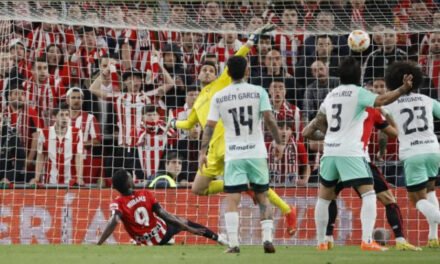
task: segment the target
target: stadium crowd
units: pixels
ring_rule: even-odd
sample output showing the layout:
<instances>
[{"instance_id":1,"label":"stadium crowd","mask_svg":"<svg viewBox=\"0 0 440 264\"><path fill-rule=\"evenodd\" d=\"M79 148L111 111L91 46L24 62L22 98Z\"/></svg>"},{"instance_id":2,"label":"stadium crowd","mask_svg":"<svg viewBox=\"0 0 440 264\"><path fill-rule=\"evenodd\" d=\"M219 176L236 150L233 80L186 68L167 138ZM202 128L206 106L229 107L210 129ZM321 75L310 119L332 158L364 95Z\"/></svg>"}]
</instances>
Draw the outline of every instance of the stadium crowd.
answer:
<instances>
[{"instance_id":1,"label":"stadium crowd","mask_svg":"<svg viewBox=\"0 0 440 264\"><path fill-rule=\"evenodd\" d=\"M388 92L383 78L386 66L397 60L412 60L419 64L425 74L425 83L421 92L439 100L440 76L440 32L434 32L440 28L440 4L434 0L396 0L390 1L350 0L346 1L287 1L270 3L270 1L224 2L209 1L182 3L175 1L160 3L143 2L128 4L121 2L20 2L0 3L0 9L9 11L15 17L32 15L43 18L43 22L30 22L26 20L0 20L0 83L1 129L0 178L4 187L14 183L79 185L92 184L108 188L113 171L123 168L134 172L137 181L149 187L163 187L190 186L197 172L201 133L200 127L185 131L165 129L168 113L181 120L186 119L200 91L200 66L209 60L216 65L216 72L206 73L218 75L224 70L226 62L247 39L249 33L269 22L278 25L276 30L260 38L248 57L251 67L249 82L267 88L286 148L283 160L274 161L271 136L266 136L272 184L284 186L304 185L315 182L322 146L321 142L305 141L301 135L302 128L315 116L319 106L329 91L338 85L338 65L343 56L352 55L363 62L363 86L379 95ZM372 159L385 165L386 178L395 185L403 185L397 154L398 143L394 138L382 140L376 132L369 148ZM352 54L347 45L347 34L355 28L373 32L370 48L361 54ZM109 25L127 25L126 29ZM49 23L62 20L67 23Z\"/></svg>"}]
</instances>

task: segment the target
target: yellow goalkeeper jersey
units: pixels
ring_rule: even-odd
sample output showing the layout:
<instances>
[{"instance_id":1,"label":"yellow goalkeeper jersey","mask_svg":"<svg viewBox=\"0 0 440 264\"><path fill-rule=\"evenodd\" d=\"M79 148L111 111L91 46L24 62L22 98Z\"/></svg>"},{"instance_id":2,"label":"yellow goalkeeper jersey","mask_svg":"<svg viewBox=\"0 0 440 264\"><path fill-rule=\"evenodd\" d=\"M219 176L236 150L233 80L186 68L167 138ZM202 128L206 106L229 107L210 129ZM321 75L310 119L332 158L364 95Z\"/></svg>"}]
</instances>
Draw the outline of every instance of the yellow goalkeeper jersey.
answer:
<instances>
[{"instance_id":1,"label":"yellow goalkeeper jersey","mask_svg":"<svg viewBox=\"0 0 440 264\"><path fill-rule=\"evenodd\" d=\"M195 124L200 123L203 130L206 124L210 108L210 103L212 98L214 94L231 84L231 79L227 72L227 67L226 67L219 78L202 88L200 93L195 101L187 120L178 120L176 123L176 127L182 129L188 130L192 128ZM215 129L211 140L209 145L210 153L214 154L218 156L224 155L225 151L224 136L224 128L221 119L217 124ZM240 56L246 56L250 49L244 45L234 54Z\"/></svg>"}]
</instances>

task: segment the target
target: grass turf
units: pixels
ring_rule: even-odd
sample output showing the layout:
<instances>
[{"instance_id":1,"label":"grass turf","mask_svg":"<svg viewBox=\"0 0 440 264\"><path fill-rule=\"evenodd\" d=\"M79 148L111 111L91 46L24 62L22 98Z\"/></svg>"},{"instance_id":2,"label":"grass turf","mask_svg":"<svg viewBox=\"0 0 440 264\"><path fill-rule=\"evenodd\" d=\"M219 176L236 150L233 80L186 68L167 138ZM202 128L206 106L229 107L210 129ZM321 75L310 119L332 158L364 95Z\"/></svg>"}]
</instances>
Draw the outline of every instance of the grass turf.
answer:
<instances>
[{"instance_id":1,"label":"grass turf","mask_svg":"<svg viewBox=\"0 0 440 264\"><path fill-rule=\"evenodd\" d=\"M267 264L290 263L322 263L326 264L353 263L359 264L368 263L396 263L400 264L409 263L440 263L440 249L423 248L423 252L401 252L392 248L387 252L363 252L356 246L341 246L327 252L317 251L314 247L306 246L276 246L277 254L264 254L261 246L241 246L241 254L223 254L225 247L217 246L181 246L149 247L139 247L127 245L109 246L77 245L14 245L10 246L0 246L0 263L53 264L68 264L72 263L79 264L97 264L101 263L110 264L148 263L153 264L167 263L212 264L238 263L243 264L250 263L254 264L263 263Z\"/></svg>"}]
</instances>

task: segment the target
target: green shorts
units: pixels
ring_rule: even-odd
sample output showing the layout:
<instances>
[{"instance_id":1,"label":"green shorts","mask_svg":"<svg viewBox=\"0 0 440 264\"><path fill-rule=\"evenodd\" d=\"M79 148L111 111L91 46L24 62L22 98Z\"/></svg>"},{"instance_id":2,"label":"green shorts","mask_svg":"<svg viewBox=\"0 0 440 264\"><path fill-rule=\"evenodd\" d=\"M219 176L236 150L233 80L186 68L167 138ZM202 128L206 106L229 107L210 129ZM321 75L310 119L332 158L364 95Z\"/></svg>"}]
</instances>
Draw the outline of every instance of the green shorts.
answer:
<instances>
[{"instance_id":1,"label":"green shorts","mask_svg":"<svg viewBox=\"0 0 440 264\"><path fill-rule=\"evenodd\" d=\"M249 182L252 189L257 192L263 192L268 190L269 186L269 172L268 168L267 159L261 158L263 159L240 159L227 161L225 165L224 180L224 191L227 193L239 193L248 190L248 184Z\"/></svg>"},{"instance_id":2,"label":"green shorts","mask_svg":"<svg viewBox=\"0 0 440 264\"><path fill-rule=\"evenodd\" d=\"M320 169L320 179L322 184L327 187L332 187L336 185L340 180L344 187L348 187L364 185L373 185L373 179L371 171L369 165L364 157L354 157L332 156L326 156L321 158Z\"/></svg>"},{"instance_id":3,"label":"green shorts","mask_svg":"<svg viewBox=\"0 0 440 264\"><path fill-rule=\"evenodd\" d=\"M433 180L437 177L439 168L440 158L440 154L434 153L432 154L422 154L413 156L408 158L404 160L404 168L406 187L409 192L413 192L421 190L426 188L428 180Z\"/></svg>"}]
</instances>

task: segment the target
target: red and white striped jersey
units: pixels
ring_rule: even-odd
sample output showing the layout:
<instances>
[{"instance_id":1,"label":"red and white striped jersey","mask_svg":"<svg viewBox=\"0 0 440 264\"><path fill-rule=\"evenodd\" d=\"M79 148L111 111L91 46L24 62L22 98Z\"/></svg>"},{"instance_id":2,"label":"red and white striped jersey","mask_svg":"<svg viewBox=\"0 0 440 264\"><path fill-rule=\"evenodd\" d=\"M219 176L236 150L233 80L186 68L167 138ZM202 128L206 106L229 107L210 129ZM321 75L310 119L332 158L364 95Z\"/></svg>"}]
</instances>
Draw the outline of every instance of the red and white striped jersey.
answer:
<instances>
[{"instance_id":1,"label":"red and white striped jersey","mask_svg":"<svg viewBox=\"0 0 440 264\"><path fill-rule=\"evenodd\" d=\"M176 44L180 46L181 46L181 42L182 36L181 32L175 31L168 30L164 31L161 31L160 33L161 49L167 44ZM173 28L173 26L170 26L168 22L165 26L167 28Z\"/></svg>"},{"instance_id":2,"label":"red and white striped jersey","mask_svg":"<svg viewBox=\"0 0 440 264\"><path fill-rule=\"evenodd\" d=\"M67 87L71 87L71 84L74 78L76 79L79 77L74 75L77 75L72 73L75 73L71 70L70 63L68 62L64 62L64 63L61 67L57 67L52 70L49 70L49 72L50 76L54 78L57 83L61 83L63 86Z\"/></svg>"},{"instance_id":3,"label":"red and white striped jersey","mask_svg":"<svg viewBox=\"0 0 440 264\"><path fill-rule=\"evenodd\" d=\"M62 46L65 51L66 45L66 37L64 32L60 25L54 25L54 30L50 32L44 31L41 26L40 26L33 30L29 32L27 36L26 45L30 51L29 55L29 59L33 60L34 58L43 56L45 52L46 47L51 44L57 44Z\"/></svg>"},{"instance_id":4,"label":"red and white striped jersey","mask_svg":"<svg viewBox=\"0 0 440 264\"><path fill-rule=\"evenodd\" d=\"M23 109L16 111L13 110L10 105L3 109L3 120L8 120L10 126L16 129L24 146L27 152L31 148L32 136L33 133L37 132L38 129L42 127L42 122L39 117L37 112L34 108L26 106Z\"/></svg>"},{"instance_id":5,"label":"red and white striped jersey","mask_svg":"<svg viewBox=\"0 0 440 264\"><path fill-rule=\"evenodd\" d=\"M162 120L157 123L151 124L143 123L141 129L137 131L133 130L132 134L136 133L136 144L138 151L141 166L146 176L153 175L159 169L159 165L163 155L163 152L167 144L174 145L176 140L177 135L175 131L171 129L167 132L166 137L164 134L166 125Z\"/></svg>"},{"instance_id":6,"label":"red and white striped jersey","mask_svg":"<svg viewBox=\"0 0 440 264\"><path fill-rule=\"evenodd\" d=\"M304 43L304 29L297 27L296 31L300 33L292 34L283 33L283 29L280 29L274 32L275 48L279 50L282 55L283 66L287 68L289 74L294 75L294 69L301 51L302 51Z\"/></svg>"},{"instance_id":7,"label":"red and white striped jersey","mask_svg":"<svg viewBox=\"0 0 440 264\"><path fill-rule=\"evenodd\" d=\"M153 206L158 203L153 194L153 193L147 190L135 190L132 195L126 196L118 196L110 203L110 210L112 211L112 215L117 214L119 215L124 225L125 229L132 239L139 245L143 244L149 246L158 245L165 235L167 228L166 223L155 215L153 210Z\"/></svg>"},{"instance_id":8,"label":"red and white striped jersey","mask_svg":"<svg viewBox=\"0 0 440 264\"><path fill-rule=\"evenodd\" d=\"M32 67L31 63L29 63L25 60L20 60L17 66L18 70L19 73L27 79L31 78L32 76Z\"/></svg>"},{"instance_id":9,"label":"red and white striped jersey","mask_svg":"<svg viewBox=\"0 0 440 264\"><path fill-rule=\"evenodd\" d=\"M36 83L34 78L29 79L29 80L24 82L24 86L26 93L27 102L29 106L36 108L39 114L44 120L46 126L52 125L50 123L50 111L59 104L59 101L65 97L66 93L66 89L60 82L55 80L51 75L44 83L40 86Z\"/></svg>"},{"instance_id":10,"label":"red and white striped jersey","mask_svg":"<svg viewBox=\"0 0 440 264\"><path fill-rule=\"evenodd\" d=\"M294 137L290 137L285 147L282 159L278 161L275 160L275 152L276 150L274 141L266 144L268 155L268 160L269 170L271 173L271 183L291 183L300 173L299 166L304 165L308 165L309 163L307 151L303 143L295 141Z\"/></svg>"},{"instance_id":11,"label":"red and white striped jersey","mask_svg":"<svg viewBox=\"0 0 440 264\"><path fill-rule=\"evenodd\" d=\"M5 78L0 78L0 109L4 109L7 107L7 103L6 92L8 89L9 78L7 77Z\"/></svg>"},{"instance_id":12,"label":"red and white striped jersey","mask_svg":"<svg viewBox=\"0 0 440 264\"><path fill-rule=\"evenodd\" d=\"M94 115L83 111L78 115L70 119L70 125L74 127L81 130L82 134L83 142L87 142L95 139L100 141L102 139L100 127ZM92 155L91 146L84 148L84 159L88 158Z\"/></svg>"},{"instance_id":13,"label":"red and white striped jersey","mask_svg":"<svg viewBox=\"0 0 440 264\"><path fill-rule=\"evenodd\" d=\"M200 49L195 49L195 48L191 51L187 51L186 52L184 48L182 48L182 52L184 61L184 68L187 72L193 76L193 79L196 79L197 74L200 66L201 64L201 59L204 52L204 50Z\"/></svg>"},{"instance_id":14,"label":"red and white striped jersey","mask_svg":"<svg viewBox=\"0 0 440 264\"><path fill-rule=\"evenodd\" d=\"M156 79L157 79L159 70L159 58L153 55L152 51L148 50L141 50L138 55L132 62L133 66L138 70L146 74L145 83L148 84L153 84Z\"/></svg>"},{"instance_id":15,"label":"red and white striped jersey","mask_svg":"<svg viewBox=\"0 0 440 264\"><path fill-rule=\"evenodd\" d=\"M229 58L233 56L240 49L243 44L238 40L235 41L233 49L226 48L223 39L221 39L218 44L217 44L213 46L208 50L208 54L215 54L217 59L218 64L220 68L219 68L218 72L223 72L226 66L226 64Z\"/></svg>"},{"instance_id":16,"label":"red and white striped jersey","mask_svg":"<svg viewBox=\"0 0 440 264\"><path fill-rule=\"evenodd\" d=\"M435 60L431 58L433 57L427 56L429 57L424 57L419 60L419 64L422 68L423 72L431 79L433 84L435 88L436 88L438 92L440 88L440 60Z\"/></svg>"},{"instance_id":17,"label":"red and white striped jersey","mask_svg":"<svg viewBox=\"0 0 440 264\"><path fill-rule=\"evenodd\" d=\"M184 120L188 119L191 110L185 102L185 105L182 107L177 108L174 110L173 111L173 116L178 120ZM183 129L179 129L178 132L178 138L180 139L184 139L187 137L188 133L188 131Z\"/></svg>"},{"instance_id":18,"label":"red and white striped jersey","mask_svg":"<svg viewBox=\"0 0 440 264\"><path fill-rule=\"evenodd\" d=\"M42 180L43 183L56 184L70 184L76 182L76 170L74 165L75 155L82 155L83 151L83 140L81 131L77 128L70 126L68 126L66 133L63 138L60 138L56 135L55 126L51 126L39 130L39 134L37 150L38 154L46 154L48 157L45 168L45 174Z\"/></svg>"},{"instance_id":19,"label":"red and white striped jersey","mask_svg":"<svg viewBox=\"0 0 440 264\"><path fill-rule=\"evenodd\" d=\"M88 52L85 47L80 47L79 51L79 55L80 57L78 61L79 67L79 71L81 74L81 78L90 78L93 74L94 73L99 70L99 67L98 62L99 58L108 53L106 48L95 48L92 52Z\"/></svg>"},{"instance_id":20,"label":"red and white striped jersey","mask_svg":"<svg viewBox=\"0 0 440 264\"><path fill-rule=\"evenodd\" d=\"M303 142L302 131L303 128L301 119L300 108L290 103L285 100L283 104L281 106L279 110L274 109L274 113L277 119L277 120L281 120L286 119L293 122L293 128L294 136L297 141Z\"/></svg>"},{"instance_id":21,"label":"red and white striped jersey","mask_svg":"<svg viewBox=\"0 0 440 264\"><path fill-rule=\"evenodd\" d=\"M127 146L125 147L133 146L136 141L134 140L132 132L135 128L137 133L140 130L142 121L142 110L145 105L154 105L154 102L148 93L141 93L132 94L130 93L117 93L109 94L108 98L114 102L114 105L117 116L118 138L118 144L121 146ZM166 111L166 108L163 109Z\"/></svg>"}]
</instances>

